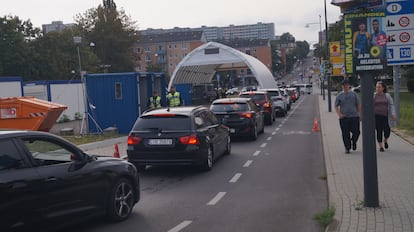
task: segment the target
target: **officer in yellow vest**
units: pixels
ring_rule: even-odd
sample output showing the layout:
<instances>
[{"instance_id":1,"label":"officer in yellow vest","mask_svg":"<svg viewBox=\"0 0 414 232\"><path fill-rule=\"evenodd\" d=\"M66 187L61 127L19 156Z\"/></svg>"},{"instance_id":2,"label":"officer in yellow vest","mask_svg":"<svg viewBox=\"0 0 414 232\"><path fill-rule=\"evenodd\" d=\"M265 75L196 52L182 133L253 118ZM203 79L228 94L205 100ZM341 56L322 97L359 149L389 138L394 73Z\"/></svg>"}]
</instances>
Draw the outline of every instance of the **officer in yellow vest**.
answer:
<instances>
[{"instance_id":1,"label":"officer in yellow vest","mask_svg":"<svg viewBox=\"0 0 414 232\"><path fill-rule=\"evenodd\" d=\"M161 102L161 97L159 96L157 91L155 89L153 92L153 96L151 96L148 102L148 107L151 109L159 108L162 107Z\"/></svg>"},{"instance_id":2,"label":"officer in yellow vest","mask_svg":"<svg viewBox=\"0 0 414 232\"><path fill-rule=\"evenodd\" d=\"M176 90L175 86L171 86L170 89L170 91L167 96L167 103L169 107L173 107L180 106L182 102L181 99L180 93L176 91Z\"/></svg>"}]
</instances>

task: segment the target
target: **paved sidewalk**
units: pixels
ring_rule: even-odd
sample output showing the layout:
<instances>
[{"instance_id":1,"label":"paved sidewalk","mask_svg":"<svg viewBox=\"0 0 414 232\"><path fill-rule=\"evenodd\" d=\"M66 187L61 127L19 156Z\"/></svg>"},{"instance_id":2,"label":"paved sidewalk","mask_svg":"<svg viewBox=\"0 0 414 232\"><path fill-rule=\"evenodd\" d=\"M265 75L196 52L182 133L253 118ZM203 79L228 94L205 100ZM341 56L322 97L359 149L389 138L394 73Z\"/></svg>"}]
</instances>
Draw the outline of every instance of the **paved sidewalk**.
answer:
<instances>
[{"instance_id":1,"label":"paved sidewalk","mask_svg":"<svg viewBox=\"0 0 414 232\"><path fill-rule=\"evenodd\" d=\"M328 99L323 100L321 95L319 98L320 116L320 126L324 148L326 168L328 181L329 200L329 204L335 207L336 211L334 221L327 229L327 231L339 231L343 232L366 231L374 232L414 231L414 146L392 133L389 142L390 148L383 152L379 152L377 146L377 154L379 201L380 207L376 208L364 208L363 158L362 151L362 132L359 140L357 150L353 151L349 154L345 154L345 150L342 142L340 129L337 115L334 108L335 95L332 95L332 112L328 112Z\"/></svg>"}]
</instances>

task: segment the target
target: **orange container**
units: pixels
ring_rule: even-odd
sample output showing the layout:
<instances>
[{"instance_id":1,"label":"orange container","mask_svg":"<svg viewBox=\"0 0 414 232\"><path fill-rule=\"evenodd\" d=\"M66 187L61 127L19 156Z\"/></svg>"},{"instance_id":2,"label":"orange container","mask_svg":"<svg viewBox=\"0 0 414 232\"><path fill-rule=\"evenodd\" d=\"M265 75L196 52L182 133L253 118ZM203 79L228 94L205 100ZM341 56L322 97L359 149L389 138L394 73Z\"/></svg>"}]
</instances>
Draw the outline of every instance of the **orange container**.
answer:
<instances>
[{"instance_id":1,"label":"orange container","mask_svg":"<svg viewBox=\"0 0 414 232\"><path fill-rule=\"evenodd\" d=\"M68 107L65 105L55 103L39 99L32 97L14 97L12 98L0 98L0 128L11 129L37 130L40 131L49 131L56 122L56 121L64 110Z\"/></svg>"}]
</instances>

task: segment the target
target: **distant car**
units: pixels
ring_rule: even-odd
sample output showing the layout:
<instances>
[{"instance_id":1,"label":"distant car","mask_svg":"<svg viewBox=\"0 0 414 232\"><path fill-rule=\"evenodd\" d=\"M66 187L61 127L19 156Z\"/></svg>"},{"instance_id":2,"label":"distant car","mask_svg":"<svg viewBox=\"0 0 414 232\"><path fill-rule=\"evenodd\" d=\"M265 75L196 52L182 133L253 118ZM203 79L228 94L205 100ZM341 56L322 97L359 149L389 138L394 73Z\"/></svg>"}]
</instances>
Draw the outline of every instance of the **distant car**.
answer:
<instances>
[{"instance_id":1,"label":"distant car","mask_svg":"<svg viewBox=\"0 0 414 232\"><path fill-rule=\"evenodd\" d=\"M258 90L257 86L246 86L242 87L242 88L240 92L242 92L240 93L250 91L254 91Z\"/></svg>"},{"instance_id":2,"label":"distant car","mask_svg":"<svg viewBox=\"0 0 414 232\"><path fill-rule=\"evenodd\" d=\"M251 98L224 98L222 99L218 99L212 102L210 108L222 123L229 127L230 135L233 136L247 136L256 141L259 133L264 133L264 117L262 111Z\"/></svg>"},{"instance_id":3,"label":"distant car","mask_svg":"<svg viewBox=\"0 0 414 232\"><path fill-rule=\"evenodd\" d=\"M265 119L265 123L269 125L272 125L276 118L275 113L274 107L270 98L270 95L265 91L251 91L247 92L242 92L239 96L239 97L246 98L252 98L262 109L264 113Z\"/></svg>"},{"instance_id":4,"label":"distant car","mask_svg":"<svg viewBox=\"0 0 414 232\"><path fill-rule=\"evenodd\" d=\"M61 229L65 226L96 216L106 216L113 221L121 221L127 219L130 215L134 206L140 200L140 185L137 170L132 164L124 160L117 158L92 155L88 155L74 145L59 137L49 133L36 131L0 131L0 145L1 149L0 158L0 231L44 231Z\"/></svg>"},{"instance_id":5,"label":"distant car","mask_svg":"<svg viewBox=\"0 0 414 232\"><path fill-rule=\"evenodd\" d=\"M128 160L136 165L139 170L145 170L147 165L195 165L207 171L211 169L215 160L222 155L231 153L231 141L228 127L220 123L212 111L206 107L200 106L187 106L185 107L162 108L144 112L136 121L128 136L128 145L127 150Z\"/></svg>"},{"instance_id":6,"label":"distant car","mask_svg":"<svg viewBox=\"0 0 414 232\"><path fill-rule=\"evenodd\" d=\"M239 90L236 86L235 88L232 88L228 89L225 93L226 95L230 95L239 94Z\"/></svg>"},{"instance_id":7,"label":"distant car","mask_svg":"<svg viewBox=\"0 0 414 232\"><path fill-rule=\"evenodd\" d=\"M276 117L277 116L286 116L288 109L288 103L285 96L283 91L281 89L277 88L272 88L274 89L261 89L261 91L265 91L270 95L275 112Z\"/></svg>"}]
</instances>

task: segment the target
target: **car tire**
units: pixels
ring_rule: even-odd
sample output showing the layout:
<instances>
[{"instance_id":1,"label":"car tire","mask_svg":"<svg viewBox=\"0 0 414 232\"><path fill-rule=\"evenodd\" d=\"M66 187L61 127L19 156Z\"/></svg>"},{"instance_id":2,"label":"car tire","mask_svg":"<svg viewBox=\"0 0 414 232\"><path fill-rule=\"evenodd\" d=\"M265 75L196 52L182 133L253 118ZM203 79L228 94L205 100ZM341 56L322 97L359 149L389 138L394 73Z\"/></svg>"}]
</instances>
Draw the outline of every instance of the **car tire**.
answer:
<instances>
[{"instance_id":1,"label":"car tire","mask_svg":"<svg viewBox=\"0 0 414 232\"><path fill-rule=\"evenodd\" d=\"M253 140L257 140L258 136L257 125L255 125L255 126L251 128L251 139Z\"/></svg>"},{"instance_id":2,"label":"car tire","mask_svg":"<svg viewBox=\"0 0 414 232\"><path fill-rule=\"evenodd\" d=\"M134 192L132 182L127 179L121 178L116 181L112 188L111 194L110 195L108 201L107 215L110 220L116 222L122 221L128 218L132 211L134 204L135 193Z\"/></svg>"},{"instance_id":3,"label":"car tire","mask_svg":"<svg viewBox=\"0 0 414 232\"><path fill-rule=\"evenodd\" d=\"M226 149L224 153L224 155L229 155L231 152L231 138L229 135L227 138Z\"/></svg>"},{"instance_id":4,"label":"car tire","mask_svg":"<svg viewBox=\"0 0 414 232\"><path fill-rule=\"evenodd\" d=\"M208 147L206 156L204 162L201 167L203 171L210 171L212 169L213 165L214 156L212 147L209 145Z\"/></svg>"}]
</instances>

